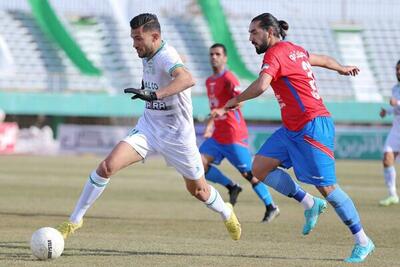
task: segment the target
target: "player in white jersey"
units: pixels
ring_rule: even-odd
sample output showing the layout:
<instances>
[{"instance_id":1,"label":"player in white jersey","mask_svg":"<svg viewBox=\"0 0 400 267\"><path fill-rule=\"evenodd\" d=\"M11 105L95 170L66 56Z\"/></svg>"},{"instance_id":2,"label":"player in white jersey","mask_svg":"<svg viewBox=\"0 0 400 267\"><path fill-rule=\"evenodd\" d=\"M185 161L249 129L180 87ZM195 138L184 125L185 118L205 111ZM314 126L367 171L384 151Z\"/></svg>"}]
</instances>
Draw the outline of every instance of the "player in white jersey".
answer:
<instances>
[{"instance_id":1,"label":"player in white jersey","mask_svg":"<svg viewBox=\"0 0 400 267\"><path fill-rule=\"evenodd\" d=\"M396 187L396 171L394 167L395 160L399 153L400 149L400 59L396 65L396 74L398 82L392 89L392 95L390 101L391 109L381 109L380 115L382 118L389 114L393 114L394 115L392 127L386 140L384 147L384 157L383 157L384 175L385 183L388 189L389 196L379 202L381 206L388 206L399 203L399 198L397 194Z\"/></svg>"},{"instance_id":2,"label":"player in white jersey","mask_svg":"<svg viewBox=\"0 0 400 267\"><path fill-rule=\"evenodd\" d=\"M194 84L194 80L183 64L176 50L161 39L161 28L156 15L145 13L133 18L130 22L133 45L143 62L143 76L141 89L127 88L125 92L134 93L133 99L141 99L146 101L144 114L139 120L135 128L131 130L127 137L117 144L111 152L90 175L77 204L68 221L61 224L57 228L65 238L82 226L83 217L87 210L101 194L109 181L111 176L121 169L142 160L152 153L160 153L169 165L173 166L184 178L187 190L198 199L206 204L208 208L220 214L232 239L239 240L241 233L241 228L231 206L224 203L218 191L206 183L201 157L196 145L195 134L193 122L190 89Z\"/></svg>"}]
</instances>

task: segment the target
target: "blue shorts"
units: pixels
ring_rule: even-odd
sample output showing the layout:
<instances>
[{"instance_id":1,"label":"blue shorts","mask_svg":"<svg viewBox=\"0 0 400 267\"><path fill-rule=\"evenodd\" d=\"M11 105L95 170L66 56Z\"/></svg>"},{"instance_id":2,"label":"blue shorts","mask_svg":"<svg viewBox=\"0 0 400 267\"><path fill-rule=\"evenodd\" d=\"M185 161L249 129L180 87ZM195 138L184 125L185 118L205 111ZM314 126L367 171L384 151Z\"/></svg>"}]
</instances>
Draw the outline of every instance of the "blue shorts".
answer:
<instances>
[{"instance_id":1,"label":"blue shorts","mask_svg":"<svg viewBox=\"0 0 400 267\"><path fill-rule=\"evenodd\" d=\"M280 161L282 167L287 168L293 167L296 176L299 181L317 186L325 186L332 185L336 183L334 151L334 144L335 130L332 118L328 117L316 117L305 125L300 131L291 131L284 127L280 128L275 132L266 141L260 149L257 154L262 156L274 158Z\"/></svg>"},{"instance_id":2,"label":"blue shorts","mask_svg":"<svg viewBox=\"0 0 400 267\"><path fill-rule=\"evenodd\" d=\"M214 159L212 163L219 165L224 158L227 158L230 163L240 172L242 173L251 171L252 157L249 150L246 146L238 144L221 144L217 142L214 138L209 138L204 141L200 147L200 153L210 156Z\"/></svg>"}]
</instances>

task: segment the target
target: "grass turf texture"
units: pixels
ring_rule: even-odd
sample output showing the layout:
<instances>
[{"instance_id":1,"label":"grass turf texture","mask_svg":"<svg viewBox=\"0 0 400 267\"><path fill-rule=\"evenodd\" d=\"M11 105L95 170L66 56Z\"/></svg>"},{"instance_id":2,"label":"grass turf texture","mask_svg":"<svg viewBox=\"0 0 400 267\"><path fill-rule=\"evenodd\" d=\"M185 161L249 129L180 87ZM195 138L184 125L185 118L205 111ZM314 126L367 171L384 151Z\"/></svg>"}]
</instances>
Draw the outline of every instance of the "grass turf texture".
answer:
<instances>
[{"instance_id":1,"label":"grass turf texture","mask_svg":"<svg viewBox=\"0 0 400 267\"><path fill-rule=\"evenodd\" d=\"M350 254L353 243L349 230L342 224L331 206L320 218L318 225L309 236L302 236L303 209L296 201L283 197L271 189L274 199L281 209L281 215L270 224L260 224L265 209L247 182L230 166L226 164L221 167L225 172L241 183L245 190L240 194L235 210L241 222L243 232L241 240L237 242L231 241L219 217L187 193L182 178L171 168L167 167L160 157L151 158L144 164L139 163L126 169L115 175L103 194L86 215L84 227L66 241L63 255L54 261L40 262L32 256L29 247L30 236L39 227L54 226L67 219L75 204L91 170L95 168L102 158L91 156L40 157L36 156L1 156L0 164L0 266L290 266L348 266L341 260ZM399 266L398 255L400 244L400 205L382 208L378 206L378 200L386 195L380 161L338 161L337 168L339 181L343 188L353 199L359 211L365 230L373 239L377 248L374 254L359 266ZM229 197L225 188L216 186L225 200ZM313 195L320 195L313 187L303 185Z\"/></svg>"}]
</instances>

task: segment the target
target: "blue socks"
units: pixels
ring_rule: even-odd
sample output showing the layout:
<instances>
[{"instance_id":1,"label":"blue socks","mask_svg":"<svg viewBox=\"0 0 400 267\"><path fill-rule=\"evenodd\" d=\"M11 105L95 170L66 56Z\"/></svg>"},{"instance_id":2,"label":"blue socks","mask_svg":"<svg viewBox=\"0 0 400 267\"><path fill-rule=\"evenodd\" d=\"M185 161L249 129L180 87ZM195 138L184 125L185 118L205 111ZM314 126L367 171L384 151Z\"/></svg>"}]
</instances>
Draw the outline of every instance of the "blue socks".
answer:
<instances>
[{"instance_id":1,"label":"blue socks","mask_svg":"<svg viewBox=\"0 0 400 267\"><path fill-rule=\"evenodd\" d=\"M234 182L226 176L218 169L212 165L209 165L208 171L205 174L205 178L210 181L216 183L220 184L224 186L231 185L235 185L235 182Z\"/></svg>"},{"instance_id":2,"label":"blue socks","mask_svg":"<svg viewBox=\"0 0 400 267\"><path fill-rule=\"evenodd\" d=\"M273 171L269 173L265 179L264 178L263 183L273 188L280 193L289 197L295 198L298 202L302 201L306 194L306 192L302 189L300 187L290 176L290 175L281 169L278 169L278 168Z\"/></svg>"},{"instance_id":3,"label":"blue socks","mask_svg":"<svg viewBox=\"0 0 400 267\"><path fill-rule=\"evenodd\" d=\"M358 233L362 228L357 210L353 202L349 196L339 187L338 187L328 195L326 199L334 208L336 212L341 219L348 227L353 234ZM276 169L267 175L263 182L274 189L282 194L295 199L300 203L306 195L306 193L286 172L281 169Z\"/></svg>"},{"instance_id":4,"label":"blue socks","mask_svg":"<svg viewBox=\"0 0 400 267\"><path fill-rule=\"evenodd\" d=\"M271 196L269 191L267 187L264 183L259 182L259 183L254 185L253 188L254 191L257 195L263 202L265 205L266 206L273 204L274 204Z\"/></svg>"},{"instance_id":5,"label":"blue socks","mask_svg":"<svg viewBox=\"0 0 400 267\"><path fill-rule=\"evenodd\" d=\"M325 199L334 207L336 212L342 220L348 227L353 234L355 234L361 230L362 228L357 210L353 202L349 196L339 187L338 187L329 194Z\"/></svg>"}]
</instances>

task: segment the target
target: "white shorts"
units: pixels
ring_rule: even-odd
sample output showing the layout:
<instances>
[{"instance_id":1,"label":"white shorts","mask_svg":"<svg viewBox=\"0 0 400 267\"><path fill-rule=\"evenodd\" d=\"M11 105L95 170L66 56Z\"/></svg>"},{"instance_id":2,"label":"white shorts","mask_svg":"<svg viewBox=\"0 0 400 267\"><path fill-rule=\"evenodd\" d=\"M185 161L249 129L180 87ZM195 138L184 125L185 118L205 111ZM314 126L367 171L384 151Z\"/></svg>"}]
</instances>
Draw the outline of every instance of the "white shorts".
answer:
<instances>
[{"instance_id":1,"label":"white shorts","mask_svg":"<svg viewBox=\"0 0 400 267\"><path fill-rule=\"evenodd\" d=\"M384 152L399 152L400 150L400 125L394 125L391 129L386 139L386 141L384 147Z\"/></svg>"},{"instance_id":2,"label":"white shorts","mask_svg":"<svg viewBox=\"0 0 400 267\"><path fill-rule=\"evenodd\" d=\"M184 143L180 142L168 142L161 138L158 138L144 129L141 129L138 125L132 129L128 135L122 140L132 146L138 153L141 157L145 158L149 155L155 153L160 153L164 158L168 165L173 166L180 174L189 179L194 180L200 179L204 174L204 170L200 153L195 142L191 141L194 139L189 136L188 141Z\"/></svg>"}]
</instances>

